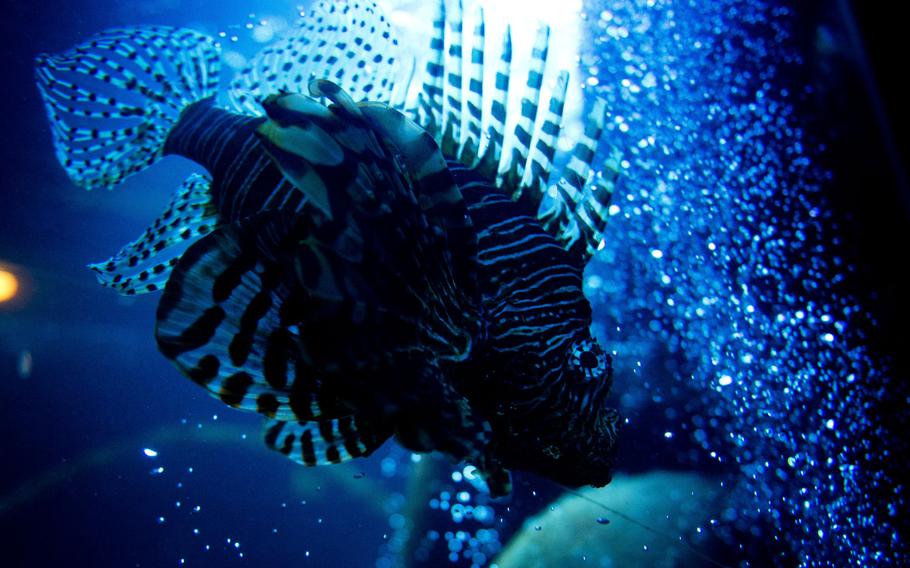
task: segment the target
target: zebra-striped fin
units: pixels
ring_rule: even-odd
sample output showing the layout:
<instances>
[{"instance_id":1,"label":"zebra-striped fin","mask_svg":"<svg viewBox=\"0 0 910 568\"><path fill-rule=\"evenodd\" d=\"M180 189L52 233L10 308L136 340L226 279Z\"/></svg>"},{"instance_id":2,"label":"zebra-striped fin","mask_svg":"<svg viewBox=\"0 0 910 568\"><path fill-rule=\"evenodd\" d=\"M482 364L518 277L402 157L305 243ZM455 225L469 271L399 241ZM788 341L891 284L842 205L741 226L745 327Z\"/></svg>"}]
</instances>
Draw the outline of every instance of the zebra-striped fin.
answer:
<instances>
[{"instance_id":1,"label":"zebra-striped fin","mask_svg":"<svg viewBox=\"0 0 910 568\"><path fill-rule=\"evenodd\" d=\"M455 0L452 5L451 16L449 20L449 45L443 89L443 96L445 117L442 123L443 127L442 138L440 146L446 155L456 155L460 153L462 122L463 52L463 24L462 15L463 11L461 0Z\"/></svg>"},{"instance_id":2,"label":"zebra-striped fin","mask_svg":"<svg viewBox=\"0 0 910 568\"><path fill-rule=\"evenodd\" d=\"M357 415L347 415L340 418L305 422L290 422L275 420L265 421L264 438L266 446L283 454L297 463L308 466L342 463L357 457L368 456L388 439L391 433L359 419Z\"/></svg>"},{"instance_id":3,"label":"zebra-striped fin","mask_svg":"<svg viewBox=\"0 0 910 568\"><path fill-rule=\"evenodd\" d=\"M549 233L560 241L583 264L600 245L607 216L607 206L618 171L616 155L602 165L594 164L601 153L600 140L604 125L605 102L597 98L585 122L584 133L576 140L566 140L562 124L569 78L567 71L560 72L553 87L543 88L549 47L549 27L540 26L531 52L528 78L517 93L510 76L513 55L510 28L505 26L499 58L490 72L493 76L491 92L485 94L483 85L487 71L484 59L486 32L482 9L476 9L467 73L466 110L458 122L454 109L461 109L461 101L455 97L456 85L463 85L462 68L469 46L462 39L461 3L454 4L447 19L445 2L438 0L424 84L416 114L419 122L439 143L446 159L459 161L494 183L500 190L538 212L538 217ZM520 99L521 107L512 132L507 134L509 96ZM570 145L574 148L565 165L557 168L557 148ZM446 29L451 27L448 53L444 52ZM542 102L546 111L539 112Z\"/></svg>"},{"instance_id":4,"label":"zebra-striped fin","mask_svg":"<svg viewBox=\"0 0 910 568\"><path fill-rule=\"evenodd\" d=\"M537 137L528 160L528 167L525 172L519 193L527 197L534 196L538 202L542 194L547 191L551 174L554 167L554 159L557 149L556 145L560 134L565 103L566 94L569 76L568 72L564 71L559 74L555 88L551 92L547 110L545 114L542 126L537 131ZM546 215L538 215L542 219L546 219Z\"/></svg>"},{"instance_id":5,"label":"zebra-striped fin","mask_svg":"<svg viewBox=\"0 0 910 568\"><path fill-rule=\"evenodd\" d=\"M443 86L445 66L445 54L444 50L445 38L446 16L445 0L435 0L432 29L429 47L429 52L423 78L421 89L418 95L418 106L413 112L419 125L436 138L441 135L443 110Z\"/></svg>"},{"instance_id":6,"label":"zebra-striped fin","mask_svg":"<svg viewBox=\"0 0 910 568\"><path fill-rule=\"evenodd\" d=\"M512 47L510 26L507 25L503 35L503 43L495 71L493 91L490 106L490 125L488 129L489 141L476 167L477 171L489 179L495 180L499 172L504 142L507 114L512 55Z\"/></svg>"},{"instance_id":7,"label":"zebra-striped fin","mask_svg":"<svg viewBox=\"0 0 910 568\"><path fill-rule=\"evenodd\" d=\"M537 121L539 102L543 79L549 48L549 27L544 25L539 28L532 51L524 96L522 97L520 114L511 139L511 153L498 174L497 185L503 188L512 188L512 198L518 200L521 195L521 181L524 175Z\"/></svg>"},{"instance_id":8,"label":"zebra-striped fin","mask_svg":"<svg viewBox=\"0 0 910 568\"><path fill-rule=\"evenodd\" d=\"M465 128L465 139L458 157L460 161L468 166L473 167L478 159L482 137L483 101L484 63L485 43L485 25L482 7L478 5L475 9L474 16L474 28L471 46L471 55L468 66L468 82L466 100L466 108L467 112Z\"/></svg>"},{"instance_id":9,"label":"zebra-striped fin","mask_svg":"<svg viewBox=\"0 0 910 568\"><path fill-rule=\"evenodd\" d=\"M589 258L603 246L603 235L609 215L609 208L620 173L620 153L614 150L609 158L604 162L603 169L596 174L592 182L587 189L575 213L581 235L580 243L583 243L584 251L580 245L574 245L578 255L584 258Z\"/></svg>"},{"instance_id":10,"label":"zebra-striped fin","mask_svg":"<svg viewBox=\"0 0 910 568\"><path fill-rule=\"evenodd\" d=\"M89 265L103 286L112 288L124 296L149 293L163 289L172 269L187 246L211 232L217 225L217 214L211 201L210 178L193 173L176 193L163 213L148 227L141 237L125 246L109 260Z\"/></svg>"},{"instance_id":11,"label":"zebra-striped fin","mask_svg":"<svg viewBox=\"0 0 910 568\"><path fill-rule=\"evenodd\" d=\"M156 337L159 349L185 375L230 406L259 413L278 420L303 421L340 416L339 403L333 392L337 377L356 372L355 363L369 365L369 348L360 344L368 339L358 337L354 328L363 329L376 318L376 311L364 304L373 292L370 285L355 272L360 261L347 259L315 237L307 220L274 210L251 218L242 223L223 226L190 247L182 256L170 277L157 309ZM359 353L343 371L340 366L351 357L351 348Z\"/></svg>"},{"instance_id":12,"label":"zebra-striped fin","mask_svg":"<svg viewBox=\"0 0 910 568\"><path fill-rule=\"evenodd\" d=\"M268 96L281 93L304 93L312 79L328 79L338 84L356 100L389 102L403 69L397 40L394 36L390 23L376 3L371 0L342 1L322 0L304 17L290 35L261 50L230 84L229 96L232 106L240 112L256 115L262 114L259 102Z\"/></svg>"},{"instance_id":13,"label":"zebra-striped fin","mask_svg":"<svg viewBox=\"0 0 910 568\"><path fill-rule=\"evenodd\" d=\"M167 27L149 26L109 30L76 47L57 55L40 55L36 61L36 78L50 121L58 159L73 182L87 189L112 188L128 176L145 168L160 158L162 147L170 130L186 106L214 95L219 84L220 53L213 40L194 31Z\"/></svg>"},{"instance_id":14,"label":"zebra-striped fin","mask_svg":"<svg viewBox=\"0 0 910 568\"><path fill-rule=\"evenodd\" d=\"M591 241L601 233L603 228L599 223L606 220L606 207L603 208L603 219L595 209L604 191L587 185L592 175L592 166L605 123L606 104L604 100L597 98L586 120L583 134L576 143L568 162L556 187L558 197L566 207L565 215L557 237L567 249L582 251L592 247ZM596 251L599 241L592 246Z\"/></svg>"}]
</instances>

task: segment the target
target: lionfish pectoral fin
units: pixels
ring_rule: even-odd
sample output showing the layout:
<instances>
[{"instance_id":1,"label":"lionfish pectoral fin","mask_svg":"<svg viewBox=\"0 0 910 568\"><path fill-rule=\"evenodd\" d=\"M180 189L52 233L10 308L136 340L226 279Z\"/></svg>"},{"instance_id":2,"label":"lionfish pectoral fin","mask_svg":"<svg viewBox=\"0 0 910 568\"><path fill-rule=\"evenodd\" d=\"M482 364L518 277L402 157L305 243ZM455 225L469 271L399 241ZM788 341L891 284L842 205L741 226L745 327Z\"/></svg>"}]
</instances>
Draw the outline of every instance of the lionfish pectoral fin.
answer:
<instances>
[{"instance_id":1,"label":"lionfish pectoral fin","mask_svg":"<svg viewBox=\"0 0 910 568\"><path fill-rule=\"evenodd\" d=\"M182 185L174 195L164 212L148 227L140 237L125 246L108 260L87 265L92 269L103 286L112 288L124 295L134 295L150 293L163 289L174 267L187 246L211 232L217 225L217 214L211 201L209 178L194 173Z\"/></svg>"},{"instance_id":2,"label":"lionfish pectoral fin","mask_svg":"<svg viewBox=\"0 0 910 568\"><path fill-rule=\"evenodd\" d=\"M358 107L348 95L335 84L325 80L315 80L309 85L312 95L328 98L334 105L326 106L315 99L301 94L287 94L271 96L261 103L269 118L257 128L257 134L266 151L286 178L308 197L329 219L337 219L355 207L368 205L387 198L392 194L404 195L410 191L396 163L364 118Z\"/></svg>"},{"instance_id":3,"label":"lionfish pectoral fin","mask_svg":"<svg viewBox=\"0 0 910 568\"><path fill-rule=\"evenodd\" d=\"M330 219L334 216L329 193L331 189L317 171L317 167L337 167L346 160L345 150L323 126L334 118L327 107L304 95L274 95L264 101L263 106L270 117L256 131L267 152L287 180L306 195L308 199Z\"/></svg>"},{"instance_id":4,"label":"lionfish pectoral fin","mask_svg":"<svg viewBox=\"0 0 910 568\"><path fill-rule=\"evenodd\" d=\"M304 422L351 415L353 401L371 400L373 391L384 386L377 378L377 369L388 369L388 361L395 349L406 349L417 342L420 329L398 276L376 259L362 257L363 243L335 227L316 226L310 218L281 211L266 211L240 222L222 226L187 249L175 267L162 296L157 313L156 337L160 351L186 376L232 407L259 412L267 417L286 422Z\"/></svg>"},{"instance_id":5,"label":"lionfish pectoral fin","mask_svg":"<svg viewBox=\"0 0 910 568\"><path fill-rule=\"evenodd\" d=\"M190 247L179 260L167 284L157 310L156 337L159 349L183 374L232 407L258 412L270 418L285 421L304 421L347 414L328 385L330 374L317 371L313 352L324 347L307 345L315 337L333 341L337 334L321 328L321 321L349 307L352 297L361 295L354 278L337 276L357 260L345 259L312 236L305 219L269 210L240 223L222 226Z\"/></svg>"},{"instance_id":6,"label":"lionfish pectoral fin","mask_svg":"<svg viewBox=\"0 0 910 568\"><path fill-rule=\"evenodd\" d=\"M375 103L360 103L360 109L365 119L383 142L388 145L412 187L422 214L426 218L428 226L445 237L445 255L452 266L454 277L460 284L462 291L470 294L475 276L474 256L476 252L477 238L463 195L448 169L445 158L434 138L416 123L401 112L386 105Z\"/></svg>"},{"instance_id":7,"label":"lionfish pectoral fin","mask_svg":"<svg viewBox=\"0 0 910 568\"><path fill-rule=\"evenodd\" d=\"M264 431L264 439L266 446L305 466L313 466L346 462L354 458L368 456L379 447L391 436L386 428L362 419L356 414L333 419L302 422L290 422L275 420L266 420Z\"/></svg>"}]
</instances>

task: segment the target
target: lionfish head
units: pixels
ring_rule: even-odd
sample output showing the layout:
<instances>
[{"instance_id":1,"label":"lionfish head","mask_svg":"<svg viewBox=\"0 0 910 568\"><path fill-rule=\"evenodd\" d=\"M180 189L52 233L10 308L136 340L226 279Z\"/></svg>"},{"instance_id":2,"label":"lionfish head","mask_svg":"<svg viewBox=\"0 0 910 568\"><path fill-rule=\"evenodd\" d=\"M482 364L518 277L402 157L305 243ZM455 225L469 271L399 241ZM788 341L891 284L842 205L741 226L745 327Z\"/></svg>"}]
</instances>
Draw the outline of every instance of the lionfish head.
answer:
<instances>
[{"instance_id":1,"label":"lionfish head","mask_svg":"<svg viewBox=\"0 0 910 568\"><path fill-rule=\"evenodd\" d=\"M591 485L600 487L610 482L620 419L619 413L609 406L606 399L612 385L612 359L590 336L586 334L569 345L557 388L552 389L546 403L539 405L513 434L513 443L506 451L509 455L506 461L514 468L540 474L564 485L575 487Z\"/></svg>"}]
</instances>

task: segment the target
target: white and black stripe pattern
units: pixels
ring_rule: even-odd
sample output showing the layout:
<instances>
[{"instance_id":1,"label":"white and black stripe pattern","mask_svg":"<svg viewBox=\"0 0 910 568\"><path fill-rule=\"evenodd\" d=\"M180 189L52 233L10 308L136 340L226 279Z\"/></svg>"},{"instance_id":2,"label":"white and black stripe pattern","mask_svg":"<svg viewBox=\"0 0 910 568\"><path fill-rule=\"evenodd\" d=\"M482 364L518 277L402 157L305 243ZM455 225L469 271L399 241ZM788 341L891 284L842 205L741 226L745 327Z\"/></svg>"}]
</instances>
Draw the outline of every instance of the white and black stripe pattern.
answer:
<instances>
[{"instance_id":1,"label":"white and black stripe pattern","mask_svg":"<svg viewBox=\"0 0 910 568\"><path fill-rule=\"evenodd\" d=\"M479 172L489 179L496 179L500 166L504 143L504 135L506 126L512 56L511 27L507 25L503 34L500 54L495 70L492 95L489 110L489 126L488 130L489 138L488 145L480 150L481 154L479 162L476 167Z\"/></svg>"},{"instance_id":2,"label":"white and black stripe pattern","mask_svg":"<svg viewBox=\"0 0 910 568\"><path fill-rule=\"evenodd\" d=\"M454 155L458 153L461 145L462 119L463 57L463 34L462 7L461 0L455 0L452 5L451 16L449 23L449 40L448 59L446 63L446 71L443 89L444 107L443 133L441 146L444 153L448 155Z\"/></svg>"},{"instance_id":3,"label":"white and black stripe pattern","mask_svg":"<svg viewBox=\"0 0 910 568\"><path fill-rule=\"evenodd\" d=\"M189 30L154 26L111 30L59 55L42 55L37 58L37 80L51 123L58 158L74 183L88 189L113 187L126 177L148 166L160 157L162 144L185 105L213 96L218 85L220 62L218 49L209 37Z\"/></svg>"},{"instance_id":4,"label":"white and black stripe pattern","mask_svg":"<svg viewBox=\"0 0 910 568\"><path fill-rule=\"evenodd\" d=\"M445 42L446 12L445 0L435 0L432 27L432 32L429 46L429 50L420 93L418 95L418 107L411 110L411 114L424 129L439 141L442 132L443 100L443 86L445 67L445 54L444 50Z\"/></svg>"},{"instance_id":5,"label":"white and black stripe pattern","mask_svg":"<svg viewBox=\"0 0 910 568\"><path fill-rule=\"evenodd\" d=\"M555 87L551 93L547 109L545 113L543 126L537 132L537 137L528 160L528 168L524 175L522 182L522 195L540 195L546 192L553 169L557 143L561 129L569 76L568 72L564 71L559 74ZM539 211L538 216L542 219L547 218Z\"/></svg>"},{"instance_id":6,"label":"white and black stripe pattern","mask_svg":"<svg viewBox=\"0 0 910 568\"><path fill-rule=\"evenodd\" d=\"M447 17L445 1L437 2L423 91L416 114L418 122L438 141L447 159L457 159L487 178L508 195L534 209L546 229L583 265L600 245L607 217L606 211L617 169L610 163L603 163L605 173L596 170L595 161L599 155L605 105L602 100L596 100L588 116L583 135L573 143L574 149L562 171L558 171L556 152L563 136L562 123L569 77L565 70L559 74L553 87L545 89L544 82L549 45L549 27L539 28L529 59L529 74L518 95L521 103L520 114L513 120L507 113L508 102L514 90L511 86L512 45L509 26L502 33L502 48L492 70L492 90L487 96L482 89L485 76L484 49L486 33L482 10L476 10L475 29L470 47L466 112L457 120L462 104L459 94L464 88L462 65L469 48L462 40L461 2L457 0ZM450 28L449 49L445 51L447 20ZM507 124L514 123L513 133L507 136ZM487 132L486 138L479 135L483 127ZM545 113L538 112L543 100ZM559 183L552 185L551 179L560 179Z\"/></svg>"},{"instance_id":7,"label":"white and black stripe pattern","mask_svg":"<svg viewBox=\"0 0 910 568\"><path fill-rule=\"evenodd\" d=\"M579 268L553 236L543 230L533 213L461 164L450 162L450 167L468 203L470 215L478 233L478 270L483 292L484 312L487 323L485 342L501 361L519 360L528 367L526 373L516 373L523 380L510 386L514 401L528 410L550 403L560 395L559 377L568 343L590 324L590 309L583 295Z\"/></svg>"},{"instance_id":8,"label":"white and black stripe pattern","mask_svg":"<svg viewBox=\"0 0 910 568\"><path fill-rule=\"evenodd\" d=\"M479 156L482 137L484 65L485 43L485 25L482 6L477 5L474 14L474 28L471 45L471 55L468 65L468 81L466 99L466 130L464 142L461 146L461 152L458 157L461 162L471 167L475 166Z\"/></svg>"},{"instance_id":9,"label":"white and black stripe pattern","mask_svg":"<svg viewBox=\"0 0 910 568\"><path fill-rule=\"evenodd\" d=\"M278 420L302 421L318 418L334 406L334 401L319 400L319 380L306 365L299 345L297 324L291 311L297 294L289 285L281 267L265 264L262 260L250 255L249 235L225 226L190 248L182 257L160 301L157 314L156 337L160 351L188 377L230 406L259 413Z\"/></svg>"},{"instance_id":10,"label":"white and black stripe pattern","mask_svg":"<svg viewBox=\"0 0 910 568\"><path fill-rule=\"evenodd\" d=\"M513 198L518 199L524 186L520 183L524 175L533 137L535 133L539 103L545 68L549 50L549 27L544 25L539 28L532 50L526 86L522 96L520 113L511 139L511 152L508 159L503 162L497 177L497 185L501 187L513 187Z\"/></svg>"},{"instance_id":11,"label":"white and black stripe pattern","mask_svg":"<svg viewBox=\"0 0 910 568\"><path fill-rule=\"evenodd\" d=\"M337 419L303 422L288 422L276 420L269 420L265 423L264 440L267 447L278 451L297 463L308 466L343 463L352 459L369 455L387 439L389 434L361 420L355 415L349 415Z\"/></svg>"}]
</instances>

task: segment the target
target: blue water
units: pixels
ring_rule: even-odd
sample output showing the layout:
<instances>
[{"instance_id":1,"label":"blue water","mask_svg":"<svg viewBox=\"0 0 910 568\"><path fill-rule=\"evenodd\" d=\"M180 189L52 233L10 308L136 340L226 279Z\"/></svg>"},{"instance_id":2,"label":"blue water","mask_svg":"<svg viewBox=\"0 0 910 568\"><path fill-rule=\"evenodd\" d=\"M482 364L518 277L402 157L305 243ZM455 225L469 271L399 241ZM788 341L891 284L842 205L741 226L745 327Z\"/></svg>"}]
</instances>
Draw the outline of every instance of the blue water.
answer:
<instances>
[{"instance_id":1,"label":"blue water","mask_svg":"<svg viewBox=\"0 0 910 568\"><path fill-rule=\"evenodd\" d=\"M587 271L586 290L595 312L594 332L618 354L613 399L627 420L616 470L633 476L655 469L695 472L722 488L723 499L707 524L675 534L725 565L837 566L907 564L906 489L898 482L907 469L905 434L907 399L902 321L906 309L894 266L903 261L907 216L894 185L856 51L836 2L585 1L581 65L589 90L606 99L611 110L608 138L626 160L605 245ZM72 186L54 157L48 124L33 81L33 56L63 50L106 28L140 23L191 26L249 52L259 14L282 14L292 21L297 3L230 0L214 10L206 1L73 2L64 9L19 2L6 5L5 65L2 97L0 263L21 277L20 299L0 307L0 566L265 566L269 564L391 566L409 557L428 565L489 565L520 529L526 516L550 509L561 489L520 473L510 501L492 501L471 480L471 469L415 456L389 443L368 459L326 469L305 470L261 446L259 418L232 411L183 378L158 354L152 337L155 298L123 299L98 286L84 264L104 259L141 232L195 166L172 158L130 179L118 191L87 193ZM588 531L616 528L620 518L605 511L607 524L590 520ZM579 552L576 561L605 565L595 549ZM625 510L619 512L644 521L661 512ZM550 544L569 551L573 542Z\"/></svg>"}]
</instances>

